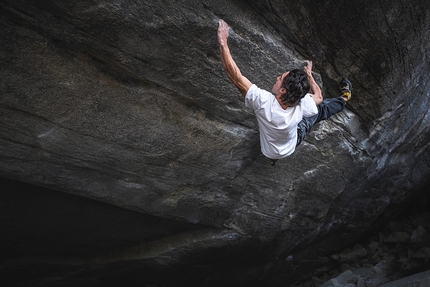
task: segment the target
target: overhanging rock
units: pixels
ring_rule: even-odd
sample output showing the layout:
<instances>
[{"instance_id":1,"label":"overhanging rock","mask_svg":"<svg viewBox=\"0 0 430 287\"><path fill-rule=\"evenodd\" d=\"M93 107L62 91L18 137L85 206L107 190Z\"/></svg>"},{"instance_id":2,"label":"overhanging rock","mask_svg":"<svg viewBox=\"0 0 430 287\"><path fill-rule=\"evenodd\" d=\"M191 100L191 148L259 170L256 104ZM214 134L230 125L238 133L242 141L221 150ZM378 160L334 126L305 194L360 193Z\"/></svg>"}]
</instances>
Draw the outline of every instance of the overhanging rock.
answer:
<instances>
[{"instance_id":1,"label":"overhanging rock","mask_svg":"<svg viewBox=\"0 0 430 287\"><path fill-rule=\"evenodd\" d=\"M265 252L261 269L279 272L276 262L296 253L307 256L303 250L321 250L314 254L332 251L349 242L376 224L381 215L394 213L407 199L414 198L426 183L429 175L430 106L429 83L427 79L429 42L428 5L424 0L409 5L399 1L369 3L362 1L329 1L322 5L276 1L184 1L168 4L157 1L3 1L0 5L1 44L0 155L0 176L93 199L131 210L185 223L202 225L236 235L247 243L252 242ZM244 75L259 86L270 90L276 76L288 69L299 67L304 59L313 60L319 81L326 97L336 96L335 82L347 75L354 83L353 98L345 111L318 125L292 156L281 161L273 169L259 151L258 128L252 112L244 108L243 100L224 74L221 66L216 36L217 22L222 17L232 26L230 44L233 56ZM281 271L287 276L281 280L290 280L295 275ZM230 241L218 242L228 250Z\"/></svg>"}]
</instances>

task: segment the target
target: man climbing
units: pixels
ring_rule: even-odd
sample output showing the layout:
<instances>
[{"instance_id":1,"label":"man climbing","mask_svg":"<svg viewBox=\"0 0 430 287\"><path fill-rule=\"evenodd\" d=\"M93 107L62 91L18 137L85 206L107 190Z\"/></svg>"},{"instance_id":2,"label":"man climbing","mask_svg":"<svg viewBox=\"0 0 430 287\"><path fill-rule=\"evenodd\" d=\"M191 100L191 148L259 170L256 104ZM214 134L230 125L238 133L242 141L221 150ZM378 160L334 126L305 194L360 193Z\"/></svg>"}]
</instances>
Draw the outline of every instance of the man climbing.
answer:
<instances>
[{"instance_id":1,"label":"man climbing","mask_svg":"<svg viewBox=\"0 0 430 287\"><path fill-rule=\"evenodd\" d=\"M321 90L312 76L312 61L306 61L303 69L295 69L284 73L277 78L271 93L258 87L242 75L231 55L227 42L229 35L229 27L225 21L219 20L218 37L223 68L231 82L236 86L245 98L245 106L253 109L257 118L260 131L261 152L269 159L272 166L277 160L291 155L295 149L304 139L306 135L315 124L343 110L345 104L351 97L352 84L344 77L341 82L341 97L335 98L323 99Z\"/></svg>"}]
</instances>

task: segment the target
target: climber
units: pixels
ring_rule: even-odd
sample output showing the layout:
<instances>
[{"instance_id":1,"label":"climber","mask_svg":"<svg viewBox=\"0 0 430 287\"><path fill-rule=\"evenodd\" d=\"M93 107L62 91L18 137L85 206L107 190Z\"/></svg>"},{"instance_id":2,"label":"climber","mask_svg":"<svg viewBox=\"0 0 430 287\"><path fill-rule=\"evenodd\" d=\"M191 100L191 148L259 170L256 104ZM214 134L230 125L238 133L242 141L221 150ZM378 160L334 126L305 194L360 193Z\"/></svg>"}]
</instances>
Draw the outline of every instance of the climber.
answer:
<instances>
[{"instance_id":1,"label":"climber","mask_svg":"<svg viewBox=\"0 0 430 287\"><path fill-rule=\"evenodd\" d=\"M340 83L341 87L341 96L336 98L323 99L321 90L312 76L312 61L305 61L303 69L296 69L288 71L277 77L271 93L258 87L242 75L231 55L227 42L229 35L229 27L225 21L219 19L218 40L220 48L222 66L229 79L239 90L245 99L245 106L253 109L257 118L260 132L261 152L270 159L271 165L275 165L277 160L291 155L295 149L304 139L306 135L315 124L343 110L346 103L351 97L352 86L349 80L344 77Z\"/></svg>"}]
</instances>

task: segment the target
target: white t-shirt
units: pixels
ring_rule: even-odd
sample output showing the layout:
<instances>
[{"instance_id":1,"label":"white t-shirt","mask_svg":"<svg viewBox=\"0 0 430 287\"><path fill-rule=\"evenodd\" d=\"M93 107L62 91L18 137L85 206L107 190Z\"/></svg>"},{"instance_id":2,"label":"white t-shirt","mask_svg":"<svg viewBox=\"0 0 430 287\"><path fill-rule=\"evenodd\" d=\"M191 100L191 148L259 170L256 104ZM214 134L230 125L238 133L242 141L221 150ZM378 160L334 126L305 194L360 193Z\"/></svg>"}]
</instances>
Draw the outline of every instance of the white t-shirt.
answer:
<instances>
[{"instance_id":1,"label":"white t-shirt","mask_svg":"<svg viewBox=\"0 0 430 287\"><path fill-rule=\"evenodd\" d=\"M297 106L288 108L284 110L279 103L273 94L265 90L258 88L254 83L246 94L245 101L245 106L253 109L256 115L260 131L260 136L261 150L264 155L271 159L278 159L286 157L292 154L295 149L297 141L297 126L303 117L308 117L318 114L318 109L313 99L309 93L303 98Z\"/></svg>"}]
</instances>

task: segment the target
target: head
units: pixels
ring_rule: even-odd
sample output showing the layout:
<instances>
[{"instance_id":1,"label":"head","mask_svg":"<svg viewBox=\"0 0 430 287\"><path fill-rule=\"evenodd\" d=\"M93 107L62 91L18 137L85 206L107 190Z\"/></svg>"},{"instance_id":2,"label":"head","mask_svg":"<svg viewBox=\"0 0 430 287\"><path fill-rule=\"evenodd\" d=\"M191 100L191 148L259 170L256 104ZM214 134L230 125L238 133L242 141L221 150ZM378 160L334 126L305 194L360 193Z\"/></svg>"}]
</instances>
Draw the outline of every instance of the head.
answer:
<instances>
[{"instance_id":1,"label":"head","mask_svg":"<svg viewBox=\"0 0 430 287\"><path fill-rule=\"evenodd\" d=\"M296 106L305 95L309 92L310 86L308 81L307 74L303 70L299 69L295 69L285 73L281 76L277 78L277 81L273 87L272 91L278 98L278 95L282 103L291 107Z\"/></svg>"}]
</instances>

